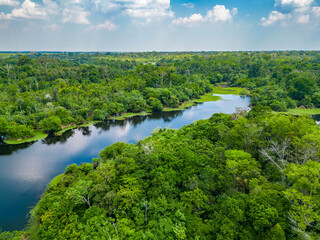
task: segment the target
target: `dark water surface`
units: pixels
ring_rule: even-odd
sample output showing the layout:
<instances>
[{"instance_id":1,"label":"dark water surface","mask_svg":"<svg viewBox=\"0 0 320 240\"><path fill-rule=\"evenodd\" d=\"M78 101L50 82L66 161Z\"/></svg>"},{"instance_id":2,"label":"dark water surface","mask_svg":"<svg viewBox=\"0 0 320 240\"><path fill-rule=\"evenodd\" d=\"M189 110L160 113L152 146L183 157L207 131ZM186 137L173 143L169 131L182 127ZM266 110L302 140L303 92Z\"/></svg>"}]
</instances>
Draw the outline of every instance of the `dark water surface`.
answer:
<instances>
[{"instance_id":1,"label":"dark water surface","mask_svg":"<svg viewBox=\"0 0 320 240\"><path fill-rule=\"evenodd\" d=\"M121 121L115 121L111 120L88 127L70 130L66 132L60 137L49 137L43 140L36 142L17 145L0 145L0 230L21 230L27 224L27 215L31 208L34 207L49 182L56 176L64 172L65 168L69 165L74 163L79 164L86 162L91 162L92 158L97 156L99 152L107 146L119 141L122 142L134 143L150 135L155 128L161 127L180 128L197 120L210 118L212 114L221 112L226 113L234 113L236 107L248 107L251 98L232 95L219 95L225 99L215 102L208 102L194 106L186 110L180 111L158 113L148 116L141 116L135 117Z\"/></svg>"},{"instance_id":2,"label":"dark water surface","mask_svg":"<svg viewBox=\"0 0 320 240\"><path fill-rule=\"evenodd\" d=\"M319 126L320 124L320 115L319 114L317 115L311 115L311 116Z\"/></svg>"}]
</instances>

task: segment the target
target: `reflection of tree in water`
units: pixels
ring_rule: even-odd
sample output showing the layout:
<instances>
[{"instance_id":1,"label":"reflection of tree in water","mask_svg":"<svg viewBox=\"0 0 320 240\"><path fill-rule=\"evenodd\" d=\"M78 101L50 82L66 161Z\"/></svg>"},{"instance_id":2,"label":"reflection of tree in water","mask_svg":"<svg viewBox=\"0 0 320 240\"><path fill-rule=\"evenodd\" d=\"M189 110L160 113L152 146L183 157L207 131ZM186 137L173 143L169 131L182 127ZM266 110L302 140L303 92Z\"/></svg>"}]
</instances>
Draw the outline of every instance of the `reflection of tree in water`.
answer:
<instances>
[{"instance_id":1,"label":"reflection of tree in water","mask_svg":"<svg viewBox=\"0 0 320 240\"><path fill-rule=\"evenodd\" d=\"M79 128L78 128L81 133L82 131L82 135L85 136L90 136L92 132L89 127L81 127Z\"/></svg>"},{"instance_id":2,"label":"reflection of tree in water","mask_svg":"<svg viewBox=\"0 0 320 240\"><path fill-rule=\"evenodd\" d=\"M66 142L68 139L69 138L73 136L75 131L73 130L75 129L71 129L65 132L61 135L60 136L56 136L53 134L51 134L46 138L42 140L41 140L43 144L52 145L50 144L62 143Z\"/></svg>"},{"instance_id":3,"label":"reflection of tree in water","mask_svg":"<svg viewBox=\"0 0 320 240\"><path fill-rule=\"evenodd\" d=\"M110 120L106 120L108 121L100 122L93 125L98 129L100 129L104 131L108 131L109 130L111 126L116 126L116 124L114 123L119 122L121 121Z\"/></svg>"},{"instance_id":4,"label":"reflection of tree in water","mask_svg":"<svg viewBox=\"0 0 320 240\"><path fill-rule=\"evenodd\" d=\"M17 151L21 149L25 149L29 147L35 143L36 142L28 142L30 143L25 143L13 145L5 144L7 143L0 144L0 155L11 155L12 153Z\"/></svg>"},{"instance_id":5,"label":"reflection of tree in water","mask_svg":"<svg viewBox=\"0 0 320 240\"><path fill-rule=\"evenodd\" d=\"M169 122L181 115L182 115L183 111L172 111L170 112L156 112L150 115L144 116L137 116L129 118L125 120L107 120L107 121L94 124L97 129L101 129L103 131L107 131L111 129L109 128L116 127L125 127L128 123L134 126L136 126L148 120L157 120L162 119L166 122ZM49 145L59 143L65 143L68 139L74 135L76 129L72 129L65 132L60 136L56 136L53 134L51 134L46 138L40 141L43 143ZM16 151L30 147L30 146L36 142L32 142L28 143L18 144L16 145L0 144L0 155L9 155ZM89 127L82 127L77 130L81 131L83 136L90 136L92 132ZM320 121L320 116L318 116L318 117Z\"/></svg>"},{"instance_id":6,"label":"reflection of tree in water","mask_svg":"<svg viewBox=\"0 0 320 240\"><path fill-rule=\"evenodd\" d=\"M165 123L166 122L169 122L181 115L183 114L183 111L171 111L167 112L157 112L151 115L147 116L149 118L147 119L154 120L163 119Z\"/></svg>"},{"instance_id":7,"label":"reflection of tree in water","mask_svg":"<svg viewBox=\"0 0 320 240\"><path fill-rule=\"evenodd\" d=\"M311 116L315 121L319 122L320 120L320 115L313 115Z\"/></svg>"},{"instance_id":8,"label":"reflection of tree in water","mask_svg":"<svg viewBox=\"0 0 320 240\"><path fill-rule=\"evenodd\" d=\"M125 127L128 123L133 126L135 127L148 120L156 120L163 119L165 123L166 122L169 122L181 115L183 111L172 111L168 112L156 112L150 115L142 116L136 116L128 118L124 120L109 120L102 122L100 122L93 125L98 129L100 129L103 131L107 131L111 129L109 128L116 127L121 127L121 128Z\"/></svg>"}]
</instances>

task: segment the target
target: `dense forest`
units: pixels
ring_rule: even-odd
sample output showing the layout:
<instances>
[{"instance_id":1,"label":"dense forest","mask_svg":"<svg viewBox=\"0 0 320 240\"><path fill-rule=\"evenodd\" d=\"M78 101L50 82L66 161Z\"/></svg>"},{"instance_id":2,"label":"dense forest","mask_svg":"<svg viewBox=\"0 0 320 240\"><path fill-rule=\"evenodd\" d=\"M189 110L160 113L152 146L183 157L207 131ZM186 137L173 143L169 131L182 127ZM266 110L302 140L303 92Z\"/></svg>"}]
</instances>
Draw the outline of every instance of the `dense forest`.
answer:
<instances>
[{"instance_id":1,"label":"dense forest","mask_svg":"<svg viewBox=\"0 0 320 240\"><path fill-rule=\"evenodd\" d=\"M38 132L55 132L66 126L97 120L103 121L109 117L127 112L161 111L165 108L175 108L212 90L213 85L244 88L241 94L251 96L252 111L240 109L234 114L214 114L210 119L198 121L181 129L158 129L149 137L135 144L117 143L107 147L90 163L69 165L63 174L53 179L38 203L31 211L28 225L24 231L0 233L0 239L28 239L32 240L55 239L104 239L108 240L133 239L242 239L281 240L319 239L320 233L320 129L312 118L305 116L293 116L280 113L295 108L311 109L320 107L320 52L234 52L162 53L151 52L147 53L49 53L3 54L0 63L0 131L2 136L14 139L31 137Z\"/></svg>"},{"instance_id":2,"label":"dense forest","mask_svg":"<svg viewBox=\"0 0 320 240\"><path fill-rule=\"evenodd\" d=\"M289 108L313 108L320 107L320 97L319 84L320 66L319 62L320 56L319 52L239 52L161 53L152 52L148 53L0 53L0 135L9 139L21 139L33 137L41 132L55 132L72 125L77 125L96 120L102 121L112 116L128 112L155 111L160 111L164 108L174 108L203 94L212 90L212 84L242 87L246 89L241 94L251 95L253 107L258 104L271 107L274 111L285 111Z\"/></svg>"},{"instance_id":3,"label":"dense forest","mask_svg":"<svg viewBox=\"0 0 320 240\"><path fill-rule=\"evenodd\" d=\"M216 114L207 120L201 120L179 130L162 129L136 144L117 143L105 148L91 164L70 165L63 174L52 180L37 206L32 210L29 226L26 232L2 233L2 239L184 239L319 239L320 229L320 162L320 129L311 118L289 116L272 113L270 108L258 105L249 112L243 111L230 115Z\"/></svg>"}]
</instances>

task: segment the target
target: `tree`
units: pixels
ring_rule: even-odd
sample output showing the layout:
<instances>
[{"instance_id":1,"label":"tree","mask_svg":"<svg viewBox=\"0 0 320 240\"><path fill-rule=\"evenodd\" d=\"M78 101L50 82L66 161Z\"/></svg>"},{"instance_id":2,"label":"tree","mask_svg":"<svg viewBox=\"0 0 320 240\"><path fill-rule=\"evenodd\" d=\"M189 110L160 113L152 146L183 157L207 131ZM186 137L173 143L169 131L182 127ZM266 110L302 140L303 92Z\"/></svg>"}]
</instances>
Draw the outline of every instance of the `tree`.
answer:
<instances>
[{"instance_id":1,"label":"tree","mask_svg":"<svg viewBox=\"0 0 320 240\"><path fill-rule=\"evenodd\" d=\"M152 97L150 97L148 103L153 111L161 111L163 108L161 101L159 99Z\"/></svg>"},{"instance_id":2,"label":"tree","mask_svg":"<svg viewBox=\"0 0 320 240\"><path fill-rule=\"evenodd\" d=\"M45 132L55 132L60 130L61 128L61 121L59 117L55 116L50 116L52 117L46 118L44 119L39 122L40 129L44 131Z\"/></svg>"},{"instance_id":3,"label":"tree","mask_svg":"<svg viewBox=\"0 0 320 240\"><path fill-rule=\"evenodd\" d=\"M91 181L80 180L74 184L73 185L68 191L67 194L66 192L68 198L72 200L76 204L83 202L85 202L88 206L90 209L91 205L91 192L90 188L91 188L93 182Z\"/></svg>"},{"instance_id":4,"label":"tree","mask_svg":"<svg viewBox=\"0 0 320 240\"><path fill-rule=\"evenodd\" d=\"M0 136L5 136L7 133L9 128L9 124L5 118L1 117L0 118Z\"/></svg>"},{"instance_id":5,"label":"tree","mask_svg":"<svg viewBox=\"0 0 320 240\"><path fill-rule=\"evenodd\" d=\"M34 131L29 127L25 125L17 124L15 124L9 128L8 133L9 138L18 139L22 139L35 136L34 135Z\"/></svg>"},{"instance_id":6,"label":"tree","mask_svg":"<svg viewBox=\"0 0 320 240\"><path fill-rule=\"evenodd\" d=\"M291 186L291 187L285 190L284 194L291 202L292 209L289 213L291 219L295 224L302 232L306 231L308 227L312 229L316 229L320 232L319 226L320 220L319 205L320 207L320 162L308 161L305 165L301 165L289 164L287 168L285 173Z\"/></svg>"}]
</instances>

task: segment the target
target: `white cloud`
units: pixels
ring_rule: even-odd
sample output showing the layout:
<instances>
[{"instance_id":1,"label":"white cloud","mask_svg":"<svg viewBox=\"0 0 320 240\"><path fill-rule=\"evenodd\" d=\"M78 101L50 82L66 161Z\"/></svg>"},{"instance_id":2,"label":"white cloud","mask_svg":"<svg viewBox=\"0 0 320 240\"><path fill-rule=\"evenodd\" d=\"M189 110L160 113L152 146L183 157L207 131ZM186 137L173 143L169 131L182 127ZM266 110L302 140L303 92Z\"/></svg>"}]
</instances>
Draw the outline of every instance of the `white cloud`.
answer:
<instances>
[{"instance_id":1,"label":"white cloud","mask_svg":"<svg viewBox=\"0 0 320 240\"><path fill-rule=\"evenodd\" d=\"M0 14L0 20L8 20L12 19L12 14L6 14L2 12Z\"/></svg>"},{"instance_id":2,"label":"white cloud","mask_svg":"<svg viewBox=\"0 0 320 240\"><path fill-rule=\"evenodd\" d=\"M55 30L59 27L58 26L57 24L49 24L51 25L46 25L42 28L46 30L48 29L49 30Z\"/></svg>"},{"instance_id":3,"label":"white cloud","mask_svg":"<svg viewBox=\"0 0 320 240\"><path fill-rule=\"evenodd\" d=\"M0 5L11 6L15 6L19 5L19 2L15 0L0 0Z\"/></svg>"},{"instance_id":4,"label":"white cloud","mask_svg":"<svg viewBox=\"0 0 320 240\"><path fill-rule=\"evenodd\" d=\"M320 7L313 7L312 10L313 14L318 17L320 17Z\"/></svg>"},{"instance_id":5,"label":"white cloud","mask_svg":"<svg viewBox=\"0 0 320 240\"><path fill-rule=\"evenodd\" d=\"M193 26L198 23L203 22L227 22L232 20L234 15L236 15L238 12L237 8L233 8L231 11L228 9L223 5L217 5L213 7L213 9L208 11L205 17L203 17L200 13L196 14L194 14L189 17L174 19L172 22L175 25L180 25Z\"/></svg>"},{"instance_id":6,"label":"white cloud","mask_svg":"<svg viewBox=\"0 0 320 240\"><path fill-rule=\"evenodd\" d=\"M103 0L93 0L94 3L97 10L99 10L103 12L114 11L118 10L123 12L128 15L134 18L139 18L148 19L172 17L175 15L170 9L170 0Z\"/></svg>"},{"instance_id":7,"label":"white cloud","mask_svg":"<svg viewBox=\"0 0 320 240\"><path fill-rule=\"evenodd\" d=\"M192 9L196 6L192 3L190 1L189 3L185 3L181 4L181 6L191 9Z\"/></svg>"},{"instance_id":8,"label":"white cloud","mask_svg":"<svg viewBox=\"0 0 320 240\"><path fill-rule=\"evenodd\" d=\"M53 1L49 0L43 0L44 6L44 10L48 15L52 15L60 13L59 12L59 7L57 3Z\"/></svg>"},{"instance_id":9,"label":"white cloud","mask_svg":"<svg viewBox=\"0 0 320 240\"><path fill-rule=\"evenodd\" d=\"M280 12L276 11L272 11L269 15L268 18L263 17L262 19L261 17L261 25L264 26L269 26L273 25L278 22L282 22L291 16L290 14L284 14Z\"/></svg>"},{"instance_id":10,"label":"white cloud","mask_svg":"<svg viewBox=\"0 0 320 240\"><path fill-rule=\"evenodd\" d=\"M237 8L233 8L231 11L232 16L234 16L238 14L238 9Z\"/></svg>"},{"instance_id":11,"label":"white cloud","mask_svg":"<svg viewBox=\"0 0 320 240\"><path fill-rule=\"evenodd\" d=\"M74 6L71 8L67 8L63 9L62 14L63 15L62 22L64 23L68 23L85 24L90 24L90 20L89 22L88 17L90 14L90 12L84 10L82 7L78 6Z\"/></svg>"},{"instance_id":12,"label":"white cloud","mask_svg":"<svg viewBox=\"0 0 320 240\"><path fill-rule=\"evenodd\" d=\"M144 18L149 19L154 18L158 18L173 17L174 15L175 14L171 11L167 11L162 9L154 9L150 8L152 9L126 9L125 12L126 13L130 16L136 18Z\"/></svg>"},{"instance_id":13,"label":"white cloud","mask_svg":"<svg viewBox=\"0 0 320 240\"><path fill-rule=\"evenodd\" d=\"M313 0L276 0L276 4L274 5L278 6L276 5L285 6L289 6L301 8L308 7L315 1Z\"/></svg>"},{"instance_id":14,"label":"white cloud","mask_svg":"<svg viewBox=\"0 0 320 240\"><path fill-rule=\"evenodd\" d=\"M108 20L105 20L105 22L101 24L99 24L95 26L91 26L87 29L91 30L89 29L104 30L113 31L117 29L118 27L117 25L112 22Z\"/></svg>"},{"instance_id":15,"label":"white cloud","mask_svg":"<svg viewBox=\"0 0 320 240\"><path fill-rule=\"evenodd\" d=\"M298 17L297 20L298 23L309 23L310 15L302 15Z\"/></svg>"},{"instance_id":16,"label":"white cloud","mask_svg":"<svg viewBox=\"0 0 320 240\"><path fill-rule=\"evenodd\" d=\"M0 15L0 20L7 20L19 18L36 19L46 19L48 15L54 14L58 13L58 7L56 3L51 1L52 0L43 0L43 6L40 5L29 0L25 0L20 7L15 8L10 12L12 13L4 14L3 11Z\"/></svg>"},{"instance_id":17,"label":"white cloud","mask_svg":"<svg viewBox=\"0 0 320 240\"><path fill-rule=\"evenodd\" d=\"M160 18L173 17L174 13L170 10L170 0L135 0L128 4L128 8L123 11L128 14L130 16L136 18L148 18L146 19L155 18Z\"/></svg>"},{"instance_id":18,"label":"white cloud","mask_svg":"<svg viewBox=\"0 0 320 240\"><path fill-rule=\"evenodd\" d=\"M179 19L175 19L171 22L175 25L185 25L190 27L200 22L203 22L204 20L204 19L201 14L194 14L189 17L181 18L183 17L177 18Z\"/></svg>"},{"instance_id":19,"label":"white cloud","mask_svg":"<svg viewBox=\"0 0 320 240\"><path fill-rule=\"evenodd\" d=\"M213 7L213 10L209 10L206 17L209 21L219 22L224 22L231 21L233 17L232 16L231 12L234 12L232 13L237 14L237 9L235 8L231 11L228 9L223 5L217 5Z\"/></svg>"}]
</instances>

